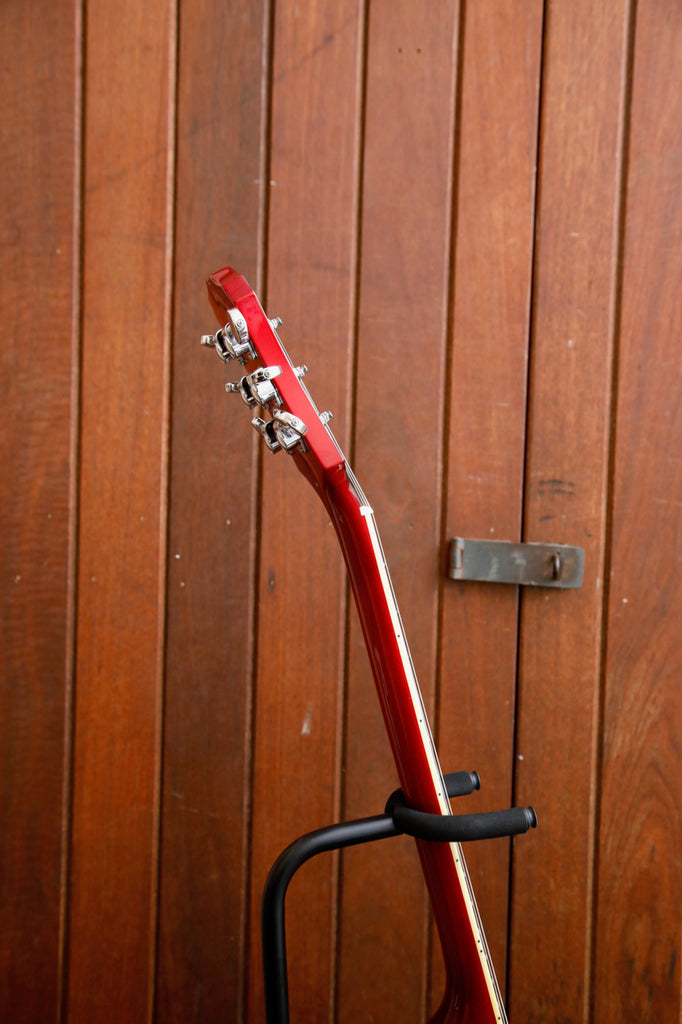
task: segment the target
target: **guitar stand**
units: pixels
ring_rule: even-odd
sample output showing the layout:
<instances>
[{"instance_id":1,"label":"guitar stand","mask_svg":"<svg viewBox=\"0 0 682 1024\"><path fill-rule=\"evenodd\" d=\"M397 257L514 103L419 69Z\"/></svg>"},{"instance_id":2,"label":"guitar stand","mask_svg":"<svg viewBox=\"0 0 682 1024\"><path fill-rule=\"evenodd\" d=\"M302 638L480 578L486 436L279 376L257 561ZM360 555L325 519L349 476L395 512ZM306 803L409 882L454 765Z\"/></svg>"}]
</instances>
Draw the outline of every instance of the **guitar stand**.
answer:
<instances>
[{"instance_id":1,"label":"guitar stand","mask_svg":"<svg viewBox=\"0 0 682 1024\"><path fill-rule=\"evenodd\" d=\"M285 898L288 885L296 871L307 861L317 854L404 834L428 841L463 842L521 834L537 826L537 817L533 808L515 807L507 810L460 815L431 814L414 810L406 806L402 791L398 788L388 799L384 814L331 825L302 836L285 849L272 866L263 891L261 917L266 1019L267 1024L289 1024L289 1010L285 928ZM467 795L480 788L480 778L476 772L459 771L444 776L448 798Z\"/></svg>"}]
</instances>

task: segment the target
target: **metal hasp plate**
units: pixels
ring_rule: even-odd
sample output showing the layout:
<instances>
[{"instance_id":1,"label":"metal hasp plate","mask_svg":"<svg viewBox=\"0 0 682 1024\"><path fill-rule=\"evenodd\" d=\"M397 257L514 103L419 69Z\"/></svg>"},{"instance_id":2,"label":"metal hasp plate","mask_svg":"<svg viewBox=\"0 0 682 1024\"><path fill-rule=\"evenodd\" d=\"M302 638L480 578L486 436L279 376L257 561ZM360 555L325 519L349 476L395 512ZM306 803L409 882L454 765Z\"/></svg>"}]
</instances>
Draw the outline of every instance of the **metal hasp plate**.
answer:
<instances>
[{"instance_id":1,"label":"metal hasp plate","mask_svg":"<svg viewBox=\"0 0 682 1024\"><path fill-rule=\"evenodd\" d=\"M526 585L559 588L579 588L582 584L584 557L583 549L571 546L540 543L519 543L497 540L475 540L455 538L450 543L450 557L449 576L454 579Z\"/></svg>"}]
</instances>

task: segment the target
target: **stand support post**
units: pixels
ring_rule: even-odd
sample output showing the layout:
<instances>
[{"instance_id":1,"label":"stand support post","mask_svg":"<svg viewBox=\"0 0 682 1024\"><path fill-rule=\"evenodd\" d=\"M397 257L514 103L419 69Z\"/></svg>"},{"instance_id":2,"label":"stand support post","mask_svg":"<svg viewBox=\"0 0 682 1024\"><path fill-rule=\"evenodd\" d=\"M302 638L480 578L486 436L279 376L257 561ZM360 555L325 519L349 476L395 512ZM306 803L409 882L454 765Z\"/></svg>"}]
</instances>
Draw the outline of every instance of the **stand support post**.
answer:
<instances>
[{"instance_id":1,"label":"stand support post","mask_svg":"<svg viewBox=\"0 0 682 1024\"><path fill-rule=\"evenodd\" d=\"M461 842L523 833L537 825L537 818L532 808L515 807L505 811L465 815L445 815L429 814L406 807L402 791L397 789L389 798L384 814L336 824L311 832L297 839L282 852L271 868L264 888L261 909L262 949L266 1018L267 1024L290 1024L289 1009L285 922L285 899L288 886L294 874L307 861L318 854L404 834L431 841ZM468 794L479 788L481 781L475 772L455 772L444 777L449 798Z\"/></svg>"}]
</instances>

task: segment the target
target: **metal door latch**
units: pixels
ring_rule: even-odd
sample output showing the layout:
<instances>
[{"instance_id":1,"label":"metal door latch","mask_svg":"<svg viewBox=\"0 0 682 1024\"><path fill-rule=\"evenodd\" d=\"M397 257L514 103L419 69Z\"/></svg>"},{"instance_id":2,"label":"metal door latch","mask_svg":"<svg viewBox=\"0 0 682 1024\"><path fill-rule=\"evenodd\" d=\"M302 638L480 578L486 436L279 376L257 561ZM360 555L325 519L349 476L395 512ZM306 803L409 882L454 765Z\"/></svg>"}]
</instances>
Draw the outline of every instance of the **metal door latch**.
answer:
<instances>
[{"instance_id":1,"label":"metal door latch","mask_svg":"<svg viewBox=\"0 0 682 1024\"><path fill-rule=\"evenodd\" d=\"M472 540L455 537L450 544L449 577L458 580L471 580L559 588L579 588L582 584L584 557L584 550L574 546L539 543L517 543L499 540Z\"/></svg>"}]
</instances>

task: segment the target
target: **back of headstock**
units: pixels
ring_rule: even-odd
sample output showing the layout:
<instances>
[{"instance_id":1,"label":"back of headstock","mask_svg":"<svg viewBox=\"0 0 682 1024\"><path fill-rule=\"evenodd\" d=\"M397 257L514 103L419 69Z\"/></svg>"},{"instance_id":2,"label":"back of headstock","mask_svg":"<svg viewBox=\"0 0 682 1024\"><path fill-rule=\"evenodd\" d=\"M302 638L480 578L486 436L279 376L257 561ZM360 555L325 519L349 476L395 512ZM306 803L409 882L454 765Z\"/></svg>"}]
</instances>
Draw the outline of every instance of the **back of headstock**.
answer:
<instances>
[{"instance_id":1,"label":"back of headstock","mask_svg":"<svg viewBox=\"0 0 682 1024\"><path fill-rule=\"evenodd\" d=\"M238 361L246 371L239 380L226 384L227 393L238 393L249 408L258 409L260 414L251 421L272 452L285 451L298 457L299 468L308 476L319 480L325 473L344 464L345 460L327 426L331 413L319 412L302 380L307 371L305 366L294 366L276 331L282 321L268 318L248 282L231 268L224 268L211 276L207 281L210 303L221 326L215 335L203 335L202 344L213 347L224 362Z\"/></svg>"}]
</instances>

